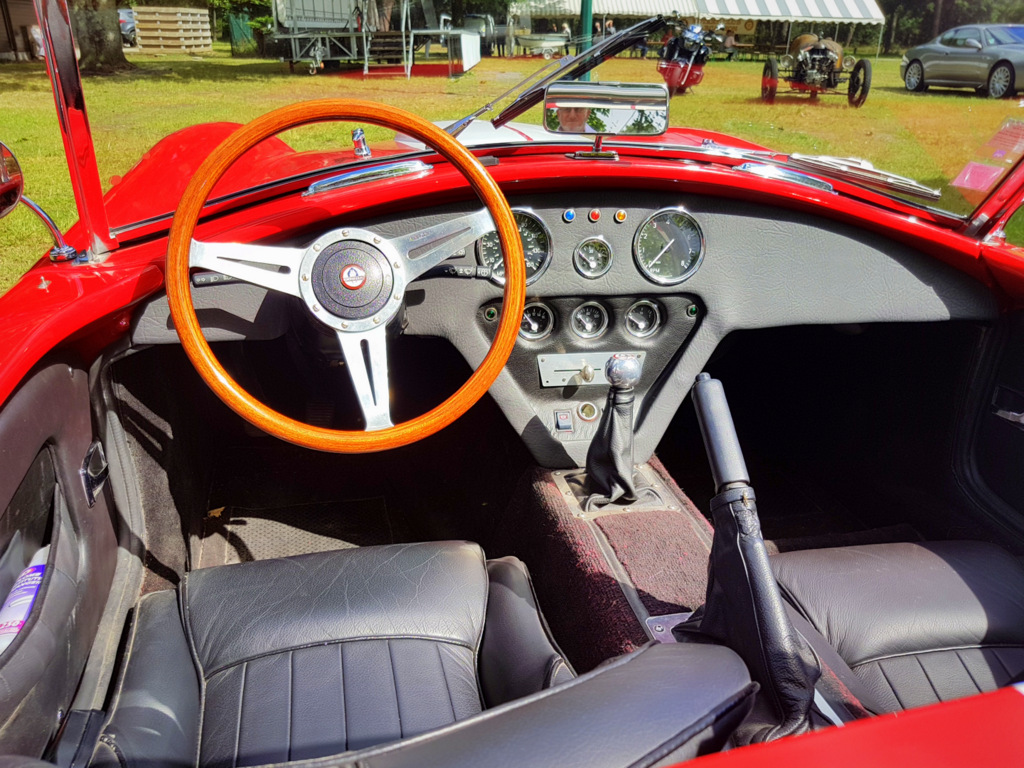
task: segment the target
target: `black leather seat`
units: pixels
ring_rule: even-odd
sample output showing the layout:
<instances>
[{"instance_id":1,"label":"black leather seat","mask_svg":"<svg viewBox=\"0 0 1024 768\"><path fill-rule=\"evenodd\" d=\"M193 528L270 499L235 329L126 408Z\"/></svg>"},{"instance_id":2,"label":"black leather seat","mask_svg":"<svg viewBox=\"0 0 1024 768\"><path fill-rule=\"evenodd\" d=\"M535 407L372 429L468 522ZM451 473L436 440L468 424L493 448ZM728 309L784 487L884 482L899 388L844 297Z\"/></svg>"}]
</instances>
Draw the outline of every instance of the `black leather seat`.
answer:
<instances>
[{"instance_id":1,"label":"black leather seat","mask_svg":"<svg viewBox=\"0 0 1024 768\"><path fill-rule=\"evenodd\" d=\"M138 605L118 688L91 764L95 766L248 766L340 755L335 765L479 765L526 764L649 765L667 759L680 760L720 748L748 711L754 688L740 659L726 648L656 644L576 679L548 634L524 566L512 557L486 563L479 547L463 541L362 548L191 571L177 590L148 594Z\"/></svg>"},{"instance_id":2,"label":"black leather seat","mask_svg":"<svg viewBox=\"0 0 1024 768\"><path fill-rule=\"evenodd\" d=\"M892 712L993 690L1017 679L1024 671L1024 566L1002 548L979 541L888 544L792 552L771 557L774 573L785 597L797 611L793 624L812 645L825 667L835 676L855 712L859 705L872 714Z\"/></svg>"}]
</instances>

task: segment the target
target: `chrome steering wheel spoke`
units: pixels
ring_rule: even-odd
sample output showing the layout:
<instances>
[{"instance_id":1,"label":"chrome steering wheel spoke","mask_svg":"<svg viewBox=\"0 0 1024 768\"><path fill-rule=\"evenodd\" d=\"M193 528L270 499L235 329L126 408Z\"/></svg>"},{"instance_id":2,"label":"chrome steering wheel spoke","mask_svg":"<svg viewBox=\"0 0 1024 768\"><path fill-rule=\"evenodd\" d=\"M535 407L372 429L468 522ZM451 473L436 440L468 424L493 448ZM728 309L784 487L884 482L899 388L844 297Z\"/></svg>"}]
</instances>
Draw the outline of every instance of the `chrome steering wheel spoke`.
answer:
<instances>
[{"instance_id":1,"label":"chrome steering wheel spoke","mask_svg":"<svg viewBox=\"0 0 1024 768\"><path fill-rule=\"evenodd\" d=\"M299 266L306 249L233 243L203 242L192 239L191 244L189 262L190 267L210 270L256 285L293 296L300 297L298 274Z\"/></svg>"},{"instance_id":2,"label":"chrome steering wheel spoke","mask_svg":"<svg viewBox=\"0 0 1024 768\"><path fill-rule=\"evenodd\" d=\"M433 267L448 259L456 252L471 245L483 236L495 229L494 220L485 208L473 213L463 215L449 221L422 229L407 235L391 239L390 243L401 255L407 267L407 280L412 281Z\"/></svg>"},{"instance_id":3,"label":"chrome steering wheel spoke","mask_svg":"<svg viewBox=\"0 0 1024 768\"><path fill-rule=\"evenodd\" d=\"M390 399L386 335L385 327L377 327L359 332L337 331L337 335L364 418L366 431L374 431L394 426L390 414Z\"/></svg>"}]
</instances>

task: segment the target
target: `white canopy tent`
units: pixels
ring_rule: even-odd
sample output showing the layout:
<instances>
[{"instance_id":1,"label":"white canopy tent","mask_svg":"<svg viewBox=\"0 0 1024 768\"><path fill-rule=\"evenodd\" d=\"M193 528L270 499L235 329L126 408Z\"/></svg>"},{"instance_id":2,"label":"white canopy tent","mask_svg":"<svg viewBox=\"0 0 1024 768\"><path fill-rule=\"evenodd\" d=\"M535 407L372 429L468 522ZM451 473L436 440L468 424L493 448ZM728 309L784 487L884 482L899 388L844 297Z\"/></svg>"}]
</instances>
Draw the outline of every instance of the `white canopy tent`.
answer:
<instances>
[{"instance_id":1,"label":"white canopy tent","mask_svg":"<svg viewBox=\"0 0 1024 768\"><path fill-rule=\"evenodd\" d=\"M667 17L677 13L683 18L694 18L699 15L697 0L593 0L593 17L636 18L648 18L659 14ZM581 12L580 0L520 0L512 5L517 13L525 12L529 15L544 18L579 17Z\"/></svg>"},{"instance_id":2,"label":"white canopy tent","mask_svg":"<svg viewBox=\"0 0 1024 768\"><path fill-rule=\"evenodd\" d=\"M878 50L880 51L885 18L876 0L695 0L699 19L712 19L718 22L733 23L740 28L745 24L753 28L751 22L764 21L788 21L787 48L792 35L792 22L816 22L825 24L852 24L879 25Z\"/></svg>"}]
</instances>

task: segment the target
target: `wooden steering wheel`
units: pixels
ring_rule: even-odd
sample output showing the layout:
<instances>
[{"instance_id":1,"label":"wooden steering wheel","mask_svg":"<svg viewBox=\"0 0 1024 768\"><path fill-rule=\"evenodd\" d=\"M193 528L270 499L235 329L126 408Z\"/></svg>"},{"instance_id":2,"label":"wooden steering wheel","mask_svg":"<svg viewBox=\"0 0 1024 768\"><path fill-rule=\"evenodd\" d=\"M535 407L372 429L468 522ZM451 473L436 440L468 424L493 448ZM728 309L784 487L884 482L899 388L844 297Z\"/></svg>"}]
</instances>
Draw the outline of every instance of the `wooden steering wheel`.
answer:
<instances>
[{"instance_id":1,"label":"wooden steering wheel","mask_svg":"<svg viewBox=\"0 0 1024 768\"><path fill-rule=\"evenodd\" d=\"M355 100L331 99L291 105L269 113L236 130L206 158L187 187L175 213L168 244L166 286L171 314L186 353L204 381L229 407L257 427L284 440L313 449L342 453L368 453L406 445L431 435L456 420L483 396L505 365L515 343L525 303L525 263L517 226L505 196L472 154L447 133L419 117L391 106ZM192 237L207 196L232 163L262 140L296 126L329 120L357 121L385 127L422 140L461 172L487 208L394 239L355 227L344 227L323 234L306 248L296 248L196 241ZM343 431L312 426L286 417L262 403L240 387L216 359L202 333L191 299L189 269L195 267L207 269L302 299L312 316L336 332L366 422L366 431ZM414 419L394 426L391 421L385 328L399 311L407 284L495 228L502 247L506 277L500 323L488 354L469 380L441 405Z\"/></svg>"}]
</instances>

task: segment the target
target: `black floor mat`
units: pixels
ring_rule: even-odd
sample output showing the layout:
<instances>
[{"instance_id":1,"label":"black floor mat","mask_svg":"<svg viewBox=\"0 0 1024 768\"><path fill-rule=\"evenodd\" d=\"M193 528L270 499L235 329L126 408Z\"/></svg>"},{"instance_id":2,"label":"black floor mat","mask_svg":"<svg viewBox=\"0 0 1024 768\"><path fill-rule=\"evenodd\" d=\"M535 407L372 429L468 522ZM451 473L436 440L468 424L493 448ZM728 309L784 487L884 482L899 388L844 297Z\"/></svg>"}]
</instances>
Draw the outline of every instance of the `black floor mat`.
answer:
<instances>
[{"instance_id":1,"label":"black floor mat","mask_svg":"<svg viewBox=\"0 0 1024 768\"><path fill-rule=\"evenodd\" d=\"M209 511L203 521L202 533L193 545L193 568L204 568L233 563L364 546L395 543L396 539L384 497L374 497L365 499L264 508L226 507Z\"/></svg>"}]
</instances>

